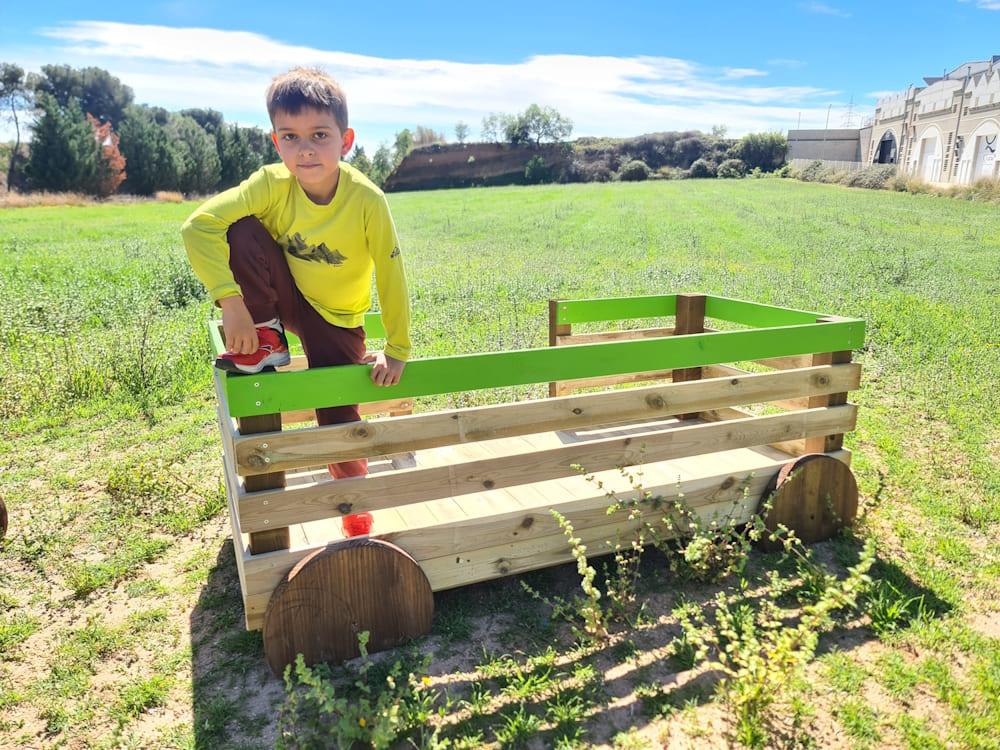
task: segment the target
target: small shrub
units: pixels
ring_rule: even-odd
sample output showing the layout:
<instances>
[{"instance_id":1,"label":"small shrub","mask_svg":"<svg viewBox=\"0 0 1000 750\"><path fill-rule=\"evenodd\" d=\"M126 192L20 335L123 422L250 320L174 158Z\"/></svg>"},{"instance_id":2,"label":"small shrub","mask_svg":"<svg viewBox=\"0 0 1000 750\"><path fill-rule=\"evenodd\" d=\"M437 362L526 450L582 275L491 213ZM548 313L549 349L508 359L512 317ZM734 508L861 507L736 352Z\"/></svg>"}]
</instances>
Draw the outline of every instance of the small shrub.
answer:
<instances>
[{"instance_id":1,"label":"small shrub","mask_svg":"<svg viewBox=\"0 0 1000 750\"><path fill-rule=\"evenodd\" d=\"M537 184L548 181L550 177L550 170L546 165L541 156L535 155L525 163L525 182L528 184Z\"/></svg>"},{"instance_id":2,"label":"small shrub","mask_svg":"<svg viewBox=\"0 0 1000 750\"><path fill-rule=\"evenodd\" d=\"M727 159L720 164L717 170L717 177L722 178L742 178L745 174L745 165L740 159Z\"/></svg>"},{"instance_id":3,"label":"small shrub","mask_svg":"<svg viewBox=\"0 0 1000 750\"><path fill-rule=\"evenodd\" d=\"M689 171L689 177L694 178L715 178L717 168L715 164L704 159L697 159L692 164Z\"/></svg>"},{"instance_id":4,"label":"small shrub","mask_svg":"<svg viewBox=\"0 0 1000 750\"><path fill-rule=\"evenodd\" d=\"M650 175L650 170L646 163L640 160L632 160L620 168L619 177L622 181L643 181L648 179Z\"/></svg>"},{"instance_id":5,"label":"small shrub","mask_svg":"<svg viewBox=\"0 0 1000 750\"><path fill-rule=\"evenodd\" d=\"M850 187L856 187L870 189L884 189L889 181L896 175L896 169L895 165L873 165L847 175L844 184Z\"/></svg>"},{"instance_id":6,"label":"small shrub","mask_svg":"<svg viewBox=\"0 0 1000 750\"><path fill-rule=\"evenodd\" d=\"M826 170L821 160L815 160L811 162L799 172L799 179L806 182L814 182L819 181L820 174Z\"/></svg>"},{"instance_id":7,"label":"small shrub","mask_svg":"<svg viewBox=\"0 0 1000 750\"><path fill-rule=\"evenodd\" d=\"M780 178L788 178L794 176L794 170L790 164L786 163L773 173Z\"/></svg>"}]
</instances>

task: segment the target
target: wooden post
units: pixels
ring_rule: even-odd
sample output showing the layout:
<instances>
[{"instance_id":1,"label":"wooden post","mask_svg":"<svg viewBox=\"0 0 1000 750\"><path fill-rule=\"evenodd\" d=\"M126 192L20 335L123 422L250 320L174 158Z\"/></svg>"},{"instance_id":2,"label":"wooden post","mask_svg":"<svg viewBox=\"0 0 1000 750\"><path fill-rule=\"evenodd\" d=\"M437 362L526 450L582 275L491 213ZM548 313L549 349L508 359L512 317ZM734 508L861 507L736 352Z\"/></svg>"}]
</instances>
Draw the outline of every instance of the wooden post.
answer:
<instances>
[{"instance_id":1,"label":"wooden post","mask_svg":"<svg viewBox=\"0 0 1000 750\"><path fill-rule=\"evenodd\" d=\"M839 450L843 447L843 434L833 434L805 439L804 447L806 453L826 453ZM814 354L812 358L812 365L842 364L852 362L852 351L842 351ZM808 399L808 408L842 405L847 403L847 392L825 395L813 396ZM834 322L837 318L823 316L817 319L817 322Z\"/></svg>"},{"instance_id":2,"label":"wooden post","mask_svg":"<svg viewBox=\"0 0 1000 750\"><path fill-rule=\"evenodd\" d=\"M550 299L549 304L548 320L549 326L549 346L558 346L558 337L571 335L572 331L571 324L557 324L558 310L559 299ZM549 397L563 396L566 391L561 383L557 382L549 382Z\"/></svg>"},{"instance_id":3,"label":"wooden post","mask_svg":"<svg viewBox=\"0 0 1000 750\"><path fill-rule=\"evenodd\" d=\"M263 531L250 533L250 553L254 555L290 548L290 535L287 526ZM281 414L269 414L267 415L241 417L237 419L240 434L244 435L281 430ZM284 470L271 473L243 477L245 491L252 492L285 487L285 475Z\"/></svg>"},{"instance_id":4,"label":"wooden post","mask_svg":"<svg viewBox=\"0 0 1000 750\"><path fill-rule=\"evenodd\" d=\"M704 294L677 294L674 335L684 335L704 332L705 309L706 301ZM698 367L674 369L672 373L672 381L676 383L696 380L700 380L702 376L702 368ZM678 419L691 419L697 417L697 413L678 415Z\"/></svg>"}]
</instances>

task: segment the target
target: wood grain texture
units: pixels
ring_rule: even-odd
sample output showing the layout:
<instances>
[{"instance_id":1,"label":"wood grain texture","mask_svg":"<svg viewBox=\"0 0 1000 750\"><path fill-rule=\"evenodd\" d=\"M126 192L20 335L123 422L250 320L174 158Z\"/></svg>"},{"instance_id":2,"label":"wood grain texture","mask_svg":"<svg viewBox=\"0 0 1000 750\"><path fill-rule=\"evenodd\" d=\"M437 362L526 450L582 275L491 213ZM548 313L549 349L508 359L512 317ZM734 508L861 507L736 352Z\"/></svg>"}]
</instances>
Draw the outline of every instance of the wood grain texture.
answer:
<instances>
[{"instance_id":1,"label":"wood grain texture","mask_svg":"<svg viewBox=\"0 0 1000 750\"><path fill-rule=\"evenodd\" d=\"M646 431L584 442L574 442L539 452L526 447L517 453L470 461L457 461L444 466L407 469L313 485L243 494L239 499L239 512L245 532L281 527L288 524L407 505L434 499L575 475L577 464L593 471L719 451L737 449L853 429L856 421L856 406L847 405L706 424L688 424L670 429L649 426Z\"/></svg>"},{"instance_id":2,"label":"wood grain texture","mask_svg":"<svg viewBox=\"0 0 1000 750\"><path fill-rule=\"evenodd\" d=\"M572 328L571 324L557 324L559 299L550 299L548 307L548 316L549 346L555 346L559 345L559 338L572 335ZM560 382L549 382L549 397L555 397L563 395L564 391Z\"/></svg>"},{"instance_id":3,"label":"wood grain texture","mask_svg":"<svg viewBox=\"0 0 1000 750\"><path fill-rule=\"evenodd\" d=\"M433 412L400 419L393 418L275 433L238 437L234 445L239 471L243 476L374 456L387 455L554 430L573 429L607 423L666 416L732 405L769 402L789 396L808 396L856 389L860 382L860 364L847 366L807 368L791 371L733 375L681 384L664 384L603 393L559 397L545 400Z\"/></svg>"},{"instance_id":4,"label":"wood grain texture","mask_svg":"<svg viewBox=\"0 0 1000 750\"><path fill-rule=\"evenodd\" d=\"M323 662L339 663L359 655L358 633L369 631L368 651L375 652L395 647L430 630L434 609L433 596L427 578L412 557L392 544L377 539L355 538L315 551L290 570L272 593L264 618L263 637L266 659L274 674L280 677L286 665L294 662L298 653L302 654L307 665Z\"/></svg>"},{"instance_id":5,"label":"wood grain texture","mask_svg":"<svg viewBox=\"0 0 1000 750\"><path fill-rule=\"evenodd\" d=\"M685 335L704 332L706 297L702 294L678 294L676 302L675 335ZM672 382L677 383L702 379L702 368L698 367L675 369L672 373ZM679 415L680 419L690 420L698 417L697 411Z\"/></svg>"},{"instance_id":6,"label":"wood grain texture","mask_svg":"<svg viewBox=\"0 0 1000 750\"><path fill-rule=\"evenodd\" d=\"M795 532L797 537L808 544L827 539L843 527L852 525L857 515L858 501L858 488L853 474L848 466L827 454L807 454L785 464L774 480L776 487L771 495L773 505L765 520L768 530L775 531L781 523ZM767 542L765 547L776 548L781 544Z\"/></svg>"},{"instance_id":7,"label":"wood grain texture","mask_svg":"<svg viewBox=\"0 0 1000 750\"><path fill-rule=\"evenodd\" d=\"M274 526L250 534L250 549L253 554L260 554L289 548L290 540L287 527ZM237 423L241 435L266 432L281 431L282 422L280 413L238 418ZM285 487L285 471L272 471L268 473L245 477L243 481L246 492L280 489Z\"/></svg>"}]
</instances>

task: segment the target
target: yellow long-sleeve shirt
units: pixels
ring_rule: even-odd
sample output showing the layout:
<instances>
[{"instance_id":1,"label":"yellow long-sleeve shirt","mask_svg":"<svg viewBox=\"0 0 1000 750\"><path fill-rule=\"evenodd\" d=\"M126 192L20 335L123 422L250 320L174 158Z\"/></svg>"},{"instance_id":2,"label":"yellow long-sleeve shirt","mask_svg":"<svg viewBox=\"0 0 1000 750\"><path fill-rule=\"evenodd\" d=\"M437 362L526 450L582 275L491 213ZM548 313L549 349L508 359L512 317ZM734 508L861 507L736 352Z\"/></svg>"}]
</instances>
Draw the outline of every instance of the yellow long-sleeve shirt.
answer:
<instances>
[{"instance_id":1,"label":"yellow long-sleeve shirt","mask_svg":"<svg viewBox=\"0 0 1000 750\"><path fill-rule=\"evenodd\" d=\"M306 300L331 324L347 328L360 326L371 304L371 281L373 268L386 335L385 354L405 362L410 353L408 294L398 237L384 194L360 172L342 161L336 195L328 205L313 204L295 178L282 163L264 166L238 186L222 192L202 204L185 222L181 231L193 270L207 288L213 301L241 293L229 266L229 248L226 236L229 226L246 216L256 216L283 249L293 278Z\"/></svg>"}]
</instances>

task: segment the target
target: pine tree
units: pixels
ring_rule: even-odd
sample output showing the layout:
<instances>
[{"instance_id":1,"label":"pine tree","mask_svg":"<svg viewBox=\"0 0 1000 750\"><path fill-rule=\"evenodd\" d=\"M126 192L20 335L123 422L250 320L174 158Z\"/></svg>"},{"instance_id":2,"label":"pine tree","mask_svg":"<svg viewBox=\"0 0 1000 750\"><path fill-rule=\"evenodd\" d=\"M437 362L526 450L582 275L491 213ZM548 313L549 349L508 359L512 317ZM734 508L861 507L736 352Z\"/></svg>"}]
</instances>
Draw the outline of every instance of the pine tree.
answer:
<instances>
[{"instance_id":1,"label":"pine tree","mask_svg":"<svg viewBox=\"0 0 1000 750\"><path fill-rule=\"evenodd\" d=\"M100 147L94 137L94 131L88 123L76 99L70 99L67 107L62 109L50 95L40 94L37 100L40 113L32 129L33 133L28 164L26 170L29 186L36 190L63 191L86 191L94 185L100 156Z\"/></svg>"},{"instance_id":2,"label":"pine tree","mask_svg":"<svg viewBox=\"0 0 1000 750\"><path fill-rule=\"evenodd\" d=\"M262 166L263 162L260 156L253 147L251 141L250 129L241 128L237 125L224 125L217 135L218 148L220 163L220 188L226 188L236 185Z\"/></svg>"},{"instance_id":3,"label":"pine tree","mask_svg":"<svg viewBox=\"0 0 1000 750\"><path fill-rule=\"evenodd\" d=\"M175 143L179 156L179 189L184 192L204 195L215 191L218 186L220 177L220 165L215 139L210 135L190 116L176 115L171 118L168 128Z\"/></svg>"},{"instance_id":4,"label":"pine tree","mask_svg":"<svg viewBox=\"0 0 1000 750\"><path fill-rule=\"evenodd\" d=\"M371 175L372 169L372 165L362 146L356 146L353 154L349 160L349 163L367 176Z\"/></svg>"},{"instance_id":5,"label":"pine tree","mask_svg":"<svg viewBox=\"0 0 1000 750\"><path fill-rule=\"evenodd\" d=\"M123 186L125 192L141 195L151 195L158 190L178 190L178 156L164 129L157 121L159 113L144 106L133 106L128 109L119 129L120 149L127 163L127 178Z\"/></svg>"}]
</instances>

